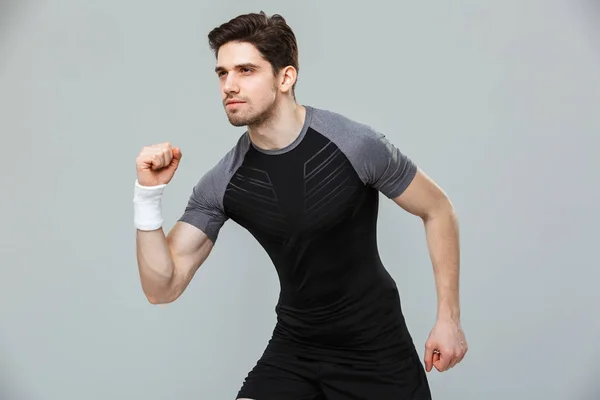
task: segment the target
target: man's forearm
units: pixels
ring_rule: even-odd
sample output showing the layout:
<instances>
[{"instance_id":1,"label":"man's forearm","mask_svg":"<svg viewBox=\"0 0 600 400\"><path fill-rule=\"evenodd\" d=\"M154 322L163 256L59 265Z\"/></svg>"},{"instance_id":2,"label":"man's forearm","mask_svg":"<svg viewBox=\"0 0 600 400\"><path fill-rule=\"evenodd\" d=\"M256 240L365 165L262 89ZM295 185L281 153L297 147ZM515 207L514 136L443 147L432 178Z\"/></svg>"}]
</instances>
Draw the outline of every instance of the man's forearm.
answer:
<instances>
[{"instance_id":1,"label":"man's forearm","mask_svg":"<svg viewBox=\"0 0 600 400\"><path fill-rule=\"evenodd\" d=\"M152 301L165 301L159 297L164 296L170 287L174 271L174 263L171 254L164 232L161 227L161 229L150 231L137 230L137 258L143 290L147 297Z\"/></svg>"},{"instance_id":2,"label":"man's forearm","mask_svg":"<svg viewBox=\"0 0 600 400\"><path fill-rule=\"evenodd\" d=\"M433 268L438 304L438 319L451 319L455 321L460 321L459 281L460 259L459 230L457 217L451 205L448 206L425 219L424 222L427 244Z\"/></svg>"}]
</instances>

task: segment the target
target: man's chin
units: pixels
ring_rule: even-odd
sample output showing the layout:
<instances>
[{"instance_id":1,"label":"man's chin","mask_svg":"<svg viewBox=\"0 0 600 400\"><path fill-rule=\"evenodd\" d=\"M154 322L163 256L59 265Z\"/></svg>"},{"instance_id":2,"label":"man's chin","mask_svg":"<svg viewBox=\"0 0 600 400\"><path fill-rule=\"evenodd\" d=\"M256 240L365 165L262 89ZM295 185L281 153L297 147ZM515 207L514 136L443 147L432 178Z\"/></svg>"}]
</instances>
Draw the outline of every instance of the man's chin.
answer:
<instances>
[{"instance_id":1,"label":"man's chin","mask_svg":"<svg viewBox=\"0 0 600 400\"><path fill-rule=\"evenodd\" d=\"M236 126L240 126L240 123L243 122L243 118L240 118L240 116L227 110L226 105L225 108L225 114L229 121L231 125Z\"/></svg>"},{"instance_id":2,"label":"man's chin","mask_svg":"<svg viewBox=\"0 0 600 400\"><path fill-rule=\"evenodd\" d=\"M247 120L242 118L240 118L233 116L228 115L228 119L231 125L238 127L246 126L247 124Z\"/></svg>"}]
</instances>

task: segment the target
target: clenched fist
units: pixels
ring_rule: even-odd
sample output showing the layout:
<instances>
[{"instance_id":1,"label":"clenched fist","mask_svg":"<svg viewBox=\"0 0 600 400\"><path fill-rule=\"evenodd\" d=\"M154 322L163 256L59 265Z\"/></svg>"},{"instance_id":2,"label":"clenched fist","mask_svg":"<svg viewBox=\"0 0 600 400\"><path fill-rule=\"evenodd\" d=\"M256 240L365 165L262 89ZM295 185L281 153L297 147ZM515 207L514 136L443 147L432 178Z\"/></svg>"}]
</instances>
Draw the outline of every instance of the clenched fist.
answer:
<instances>
[{"instance_id":1,"label":"clenched fist","mask_svg":"<svg viewBox=\"0 0 600 400\"><path fill-rule=\"evenodd\" d=\"M157 144L143 147L136 159L137 178L140 185L145 186L154 186L169 183L174 175L182 156L181 150L177 147L171 147L171 143L167 143Z\"/></svg>"},{"instance_id":2,"label":"clenched fist","mask_svg":"<svg viewBox=\"0 0 600 400\"><path fill-rule=\"evenodd\" d=\"M468 350L467 342L463 331L458 321L450 319L439 319L431 332L425 346L425 358L424 360L426 371L430 372L434 366L439 372L443 372L453 367L462 361Z\"/></svg>"}]
</instances>

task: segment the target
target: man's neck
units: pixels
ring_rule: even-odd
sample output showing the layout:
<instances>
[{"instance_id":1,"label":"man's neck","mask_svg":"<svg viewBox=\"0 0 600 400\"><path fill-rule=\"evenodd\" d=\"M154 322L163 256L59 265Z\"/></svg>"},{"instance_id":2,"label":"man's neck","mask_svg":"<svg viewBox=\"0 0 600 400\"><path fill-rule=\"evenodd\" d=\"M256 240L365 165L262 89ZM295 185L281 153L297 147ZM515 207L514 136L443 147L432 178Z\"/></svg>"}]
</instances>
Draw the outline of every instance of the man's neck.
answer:
<instances>
[{"instance_id":1,"label":"man's neck","mask_svg":"<svg viewBox=\"0 0 600 400\"><path fill-rule=\"evenodd\" d=\"M306 111L305 107L293 101L285 103L278 107L274 115L265 123L259 126L248 127L248 131L251 140L257 147L267 150L275 150L284 148L292 143L300 135L306 116Z\"/></svg>"}]
</instances>

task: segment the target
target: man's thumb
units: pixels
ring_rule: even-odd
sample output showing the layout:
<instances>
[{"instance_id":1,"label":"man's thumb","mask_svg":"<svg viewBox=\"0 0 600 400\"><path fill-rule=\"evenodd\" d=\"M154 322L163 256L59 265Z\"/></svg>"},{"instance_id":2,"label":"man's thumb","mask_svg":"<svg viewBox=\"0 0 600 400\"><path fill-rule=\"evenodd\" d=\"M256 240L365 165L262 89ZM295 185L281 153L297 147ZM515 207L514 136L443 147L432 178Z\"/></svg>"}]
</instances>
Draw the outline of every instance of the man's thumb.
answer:
<instances>
[{"instance_id":1,"label":"man's thumb","mask_svg":"<svg viewBox=\"0 0 600 400\"><path fill-rule=\"evenodd\" d=\"M173 147L173 159L178 161L180 160L182 156L181 149L179 147L175 147L174 149Z\"/></svg>"},{"instance_id":2,"label":"man's thumb","mask_svg":"<svg viewBox=\"0 0 600 400\"><path fill-rule=\"evenodd\" d=\"M425 368L426 372L430 372L432 370L433 366L433 348L430 346L426 346L425 354L424 359Z\"/></svg>"},{"instance_id":3,"label":"man's thumb","mask_svg":"<svg viewBox=\"0 0 600 400\"><path fill-rule=\"evenodd\" d=\"M171 166L178 166L179 163L182 157L182 155L181 151L179 147L174 147L172 151L172 155Z\"/></svg>"},{"instance_id":4,"label":"man's thumb","mask_svg":"<svg viewBox=\"0 0 600 400\"><path fill-rule=\"evenodd\" d=\"M176 147L172 149L172 154L173 156L170 163L169 168L172 168L177 169L179 164L182 157L182 154L180 148Z\"/></svg>"}]
</instances>

